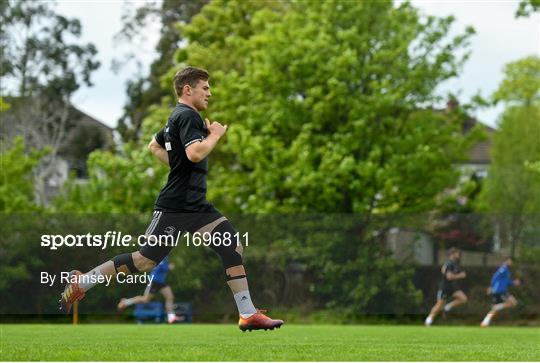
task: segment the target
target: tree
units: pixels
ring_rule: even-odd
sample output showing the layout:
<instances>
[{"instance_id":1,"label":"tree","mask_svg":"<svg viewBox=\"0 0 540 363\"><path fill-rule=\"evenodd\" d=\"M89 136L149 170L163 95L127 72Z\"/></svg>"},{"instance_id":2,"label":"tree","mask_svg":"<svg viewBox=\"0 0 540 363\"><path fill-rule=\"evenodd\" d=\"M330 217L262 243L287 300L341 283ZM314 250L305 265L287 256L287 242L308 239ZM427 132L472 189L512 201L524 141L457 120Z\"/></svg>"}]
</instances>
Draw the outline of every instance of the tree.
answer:
<instances>
[{"instance_id":1,"label":"tree","mask_svg":"<svg viewBox=\"0 0 540 363\"><path fill-rule=\"evenodd\" d=\"M539 10L540 8L540 0L521 0L519 4L518 10L516 12L516 17L526 17L530 15L530 14Z\"/></svg>"},{"instance_id":2,"label":"tree","mask_svg":"<svg viewBox=\"0 0 540 363\"><path fill-rule=\"evenodd\" d=\"M128 81L127 86L128 101L124 108L124 114L118 124L118 129L124 141L136 140L140 137L140 133L143 120L148 114L151 105L159 104L162 98L171 95L172 89L169 85L163 87L160 77L173 66L173 55L183 39L179 26L188 23L193 16L198 13L209 0L180 0L165 0L160 4L153 2L146 3L133 11L125 13L123 17L123 27L116 37L121 42L130 42L144 34L144 30L149 24L157 21L161 22L161 37L156 47L157 55L156 59L151 65L148 77L140 77ZM130 59L136 59L136 54L131 53L125 58ZM117 62L117 67L122 65Z\"/></svg>"},{"instance_id":3,"label":"tree","mask_svg":"<svg viewBox=\"0 0 540 363\"><path fill-rule=\"evenodd\" d=\"M252 33L222 29L226 41L216 35L220 23L237 24L226 19L214 20L216 24L202 22L205 16L219 13L216 5L210 4L192 22L193 29L205 29L190 35L185 64L200 64L212 49L221 46L227 56L207 65L213 73L212 83L219 93L212 102L212 117L232 125L222 150L229 158L213 168L214 196L232 210L253 211L294 211L299 210L349 212L386 211L423 208L446 185L451 184L454 172L447 166L463 154L466 139L454 131L461 129L460 120L448 121L448 117L458 117L431 111L425 107L437 101L432 88L440 82L455 75L464 59L459 59L452 53L464 44L471 32L443 44L444 35L453 19L420 19L415 9L406 4L395 10L390 2L373 4L330 2L320 3L310 2L299 10L294 7L283 16L269 17L267 8L249 15ZM432 172L441 177L427 179L423 176ZM223 14L233 12L224 8ZM233 167L229 163L234 154Z\"/></svg>"},{"instance_id":4,"label":"tree","mask_svg":"<svg viewBox=\"0 0 540 363\"><path fill-rule=\"evenodd\" d=\"M178 49L170 62L175 64L166 70L164 74L155 73L155 67L151 77L161 80L159 93L164 95L159 103L145 106L144 113L148 114L144 119L138 132L140 136L125 143L117 153L97 151L91 155L88 162L89 180L88 185L80 186L73 182L67 184L64 193L56 202L56 209L66 211L84 211L103 212L107 211L126 212L146 212L152 205L155 200L156 194L166 179L167 168L154 159L146 149L146 146L155 133L164 126L174 100L171 94L173 77L178 69L177 63L182 61L185 54L184 49ZM252 34L254 30L246 31L252 27L243 24L243 17L253 9L264 7L264 3L231 1L228 8L222 13L215 4L209 11L221 20L216 24L204 24L211 27L208 32L219 32L223 36L229 33L235 33L237 29L244 28L243 34ZM185 24L179 31L186 35L203 24L198 23L194 25ZM236 18L226 18L224 14L231 13L234 8ZM207 21L198 16L199 21ZM170 44L160 40L160 44ZM218 41L222 42L222 38L217 37ZM226 54L223 59L228 59ZM193 47L199 46L193 43Z\"/></svg>"},{"instance_id":5,"label":"tree","mask_svg":"<svg viewBox=\"0 0 540 363\"><path fill-rule=\"evenodd\" d=\"M324 244L306 240L297 241L305 254L288 257L304 260L321 280L316 291L335 306L365 309L383 296L393 295L371 277L376 275L387 282L397 266L375 235L380 236L391 223L391 217L384 225L372 223L376 216L390 216L394 212L425 211L433 206L435 197L446 188L455 184L457 173L452 164L463 159L472 139L461 134L462 115L458 112L443 113L432 110L438 99L432 91L439 83L456 75L466 58L455 55L466 46L472 29L450 40L446 36L454 18L423 17L408 3L395 8L391 2L350 2L336 1L289 3L274 8L230 1L224 4L211 3L184 29L189 41L189 46L178 54L180 62L204 66L211 71L215 95L210 112L211 118L230 125L226 140L213 155L209 181L210 198L225 211L307 213L359 213L358 222L352 226L347 238L324 239ZM404 281L410 276L405 268L395 281ZM414 289L405 286L402 294L411 297Z\"/></svg>"},{"instance_id":6,"label":"tree","mask_svg":"<svg viewBox=\"0 0 540 363\"><path fill-rule=\"evenodd\" d=\"M492 98L495 103L501 102L509 106L528 107L536 103L540 102L540 58L537 56L530 56L506 65L504 70L505 78L499 87L494 93Z\"/></svg>"},{"instance_id":7,"label":"tree","mask_svg":"<svg viewBox=\"0 0 540 363\"><path fill-rule=\"evenodd\" d=\"M0 114L7 111L11 108L11 105L5 101L3 97L0 96Z\"/></svg>"},{"instance_id":8,"label":"tree","mask_svg":"<svg viewBox=\"0 0 540 363\"><path fill-rule=\"evenodd\" d=\"M0 10L0 18L2 26L0 38L0 90L12 106L10 111L4 115L0 121L2 132L0 136L6 144L17 135L22 135L26 144L39 148L49 147L49 151L35 169L35 184L39 201L42 205L46 202L45 183L55 172L57 153L69 129L73 125L70 119L71 96L82 84L91 85L90 77L92 72L99 67L99 63L94 59L97 52L93 44L82 45L71 41L70 37L77 39L81 34L81 25L77 19L70 19L54 13L51 3L45 2L31 2L19 0L3 1Z\"/></svg>"},{"instance_id":9,"label":"tree","mask_svg":"<svg viewBox=\"0 0 540 363\"><path fill-rule=\"evenodd\" d=\"M540 211L540 198L538 193L540 183L534 169L534 165L540 161L540 81L540 57L532 56L510 63L505 68L505 78L493 96L494 101L503 103L507 106L499 121L499 132L495 135L492 151L492 163L482 196L482 209L499 214L499 222L503 240L511 246L511 254L515 255L524 230L531 218L537 218Z\"/></svg>"},{"instance_id":10,"label":"tree","mask_svg":"<svg viewBox=\"0 0 540 363\"><path fill-rule=\"evenodd\" d=\"M5 213L18 213L38 210L39 207L35 200L35 194L33 184L33 176L32 172L43 156L47 153L48 149L38 150L34 150L29 153L25 153L25 147L23 139L19 137L14 140L11 149L0 151L0 164L1 168L0 189L0 212Z\"/></svg>"},{"instance_id":11,"label":"tree","mask_svg":"<svg viewBox=\"0 0 540 363\"><path fill-rule=\"evenodd\" d=\"M15 229L18 236L22 235L20 227L17 231L14 220L24 220L28 223L22 228L28 228L34 218L24 218L25 214L41 210L40 206L36 203L33 185L33 170L48 150L31 150L29 153L21 137L17 137L9 146L5 143L0 143L0 213L2 217L1 232L3 237L0 241L0 275L3 279L0 283L0 289L4 296L11 290L4 291L9 286L11 281L16 281L20 278L31 279L26 266L40 259L36 257L30 259L20 258L29 255L18 251L28 252L29 246L37 246L34 242L22 244L20 239L13 241L7 230L10 226ZM11 107L0 96L0 118ZM8 259L12 255L17 255L18 259Z\"/></svg>"},{"instance_id":12,"label":"tree","mask_svg":"<svg viewBox=\"0 0 540 363\"><path fill-rule=\"evenodd\" d=\"M10 146L3 142L0 146L0 213L17 213L37 210L39 207L35 202L35 195L32 180L32 176L33 168L38 164L40 160L48 151L47 149L38 150L34 149L29 153L25 153L25 146L22 138L18 136ZM10 109L11 105L0 96L0 117L4 117L6 111Z\"/></svg>"},{"instance_id":13,"label":"tree","mask_svg":"<svg viewBox=\"0 0 540 363\"><path fill-rule=\"evenodd\" d=\"M30 2L19 0L2 1L0 17L2 25L0 40L1 61L2 93L7 92L21 98L36 96L42 96L45 91L53 92L55 96L61 98L69 96L83 84L91 85L90 74L99 67L99 62L95 61L94 57L97 51L93 44L81 45L67 42L70 36L77 38L81 36L81 25L77 19L69 19L54 13L51 4L46 2Z\"/></svg>"}]
</instances>

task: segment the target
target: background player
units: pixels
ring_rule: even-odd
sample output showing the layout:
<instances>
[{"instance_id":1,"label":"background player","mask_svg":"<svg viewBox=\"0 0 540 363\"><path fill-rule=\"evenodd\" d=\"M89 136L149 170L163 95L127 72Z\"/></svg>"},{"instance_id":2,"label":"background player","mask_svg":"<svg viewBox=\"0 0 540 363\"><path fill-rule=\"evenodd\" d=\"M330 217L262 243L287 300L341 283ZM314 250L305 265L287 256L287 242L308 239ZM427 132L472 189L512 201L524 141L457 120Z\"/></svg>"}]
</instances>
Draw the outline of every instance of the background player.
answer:
<instances>
[{"instance_id":1,"label":"background player","mask_svg":"<svg viewBox=\"0 0 540 363\"><path fill-rule=\"evenodd\" d=\"M169 271L173 269L173 264L169 263L168 257L165 257L151 272L152 282L147 287L142 295L137 296L130 298L122 298L118 304L118 310L123 310L132 305L141 303L144 304L150 302L153 298L155 293L157 292L161 293L165 300L165 309L167 313L167 317L168 323L173 323L179 320L174 311L174 295L170 286L166 285L166 279Z\"/></svg>"},{"instance_id":2,"label":"background player","mask_svg":"<svg viewBox=\"0 0 540 363\"><path fill-rule=\"evenodd\" d=\"M448 250L448 256L449 260L441 267L442 278L437 295L437 301L425 321L425 326L431 326L435 318L443 309L446 313L458 306L465 304L467 301L467 296L461 289L459 285L459 280L466 278L466 272L462 271L459 263L461 255L461 251L457 248L453 247ZM450 296L454 299L445 305L446 301Z\"/></svg>"},{"instance_id":3,"label":"background player","mask_svg":"<svg viewBox=\"0 0 540 363\"><path fill-rule=\"evenodd\" d=\"M497 270L492 277L488 293L493 297L493 304L491 309L481 323L481 327L488 327L490 324L493 317L500 311L507 308L512 308L518 305L515 297L509 294L508 287L513 285L518 286L521 284L519 279L512 280L511 278L510 267L512 266L513 262L511 257L507 257L502 264Z\"/></svg>"}]
</instances>

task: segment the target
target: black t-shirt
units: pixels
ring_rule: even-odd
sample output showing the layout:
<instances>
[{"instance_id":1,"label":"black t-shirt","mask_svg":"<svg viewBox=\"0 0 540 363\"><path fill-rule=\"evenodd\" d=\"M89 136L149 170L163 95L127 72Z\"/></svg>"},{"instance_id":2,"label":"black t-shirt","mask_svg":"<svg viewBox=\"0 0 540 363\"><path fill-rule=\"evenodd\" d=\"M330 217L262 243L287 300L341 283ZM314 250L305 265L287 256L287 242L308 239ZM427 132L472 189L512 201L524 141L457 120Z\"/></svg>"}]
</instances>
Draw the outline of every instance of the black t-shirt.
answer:
<instances>
[{"instance_id":1,"label":"black t-shirt","mask_svg":"<svg viewBox=\"0 0 540 363\"><path fill-rule=\"evenodd\" d=\"M201 210L206 204L206 176L208 169L207 157L197 163L191 162L186 156L185 148L193 143L202 141L207 137L208 133L206 125L199 113L194 109L179 102L168 119L164 129L160 130L155 136L156 141L168 152L170 171L167 183L162 189L155 203L156 209L179 212L187 211L189 212Z\"/></svg>"},{"instance_id":2,"label":"black t-shirt","mask_svg":"<svg viewBox=\"0 0 540 363\"><path fill-rule=\"evenodd\" d=\"M451 272L455 274L456 274L462 271L458 263L451 260L449 260L443 265L442 269L442 273L443 275L441 283L441 287L444 288L457 288L458 282L460 280L448 280L447 277L447 272Z\"/></svg>"}]
</instances>

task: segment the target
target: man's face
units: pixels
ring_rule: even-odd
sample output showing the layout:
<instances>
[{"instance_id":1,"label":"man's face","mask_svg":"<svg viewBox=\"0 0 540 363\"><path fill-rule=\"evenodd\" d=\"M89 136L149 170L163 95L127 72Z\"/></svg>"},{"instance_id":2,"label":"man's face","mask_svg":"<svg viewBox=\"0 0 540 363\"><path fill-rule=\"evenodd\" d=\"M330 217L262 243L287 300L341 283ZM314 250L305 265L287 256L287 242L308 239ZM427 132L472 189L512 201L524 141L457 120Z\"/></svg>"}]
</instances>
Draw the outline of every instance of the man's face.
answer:
<instances>
[{"instance_id":1,"label":"man's face","mask_svg":"<svg viewBox=\"0 0 540 363\"><path fill-rule=\"evenodd\" d=\"M512 259L508 259L505 261L507 266L511 267L513 263Z\"/></svg>"},{"instance_id":2,"label":"man's face","mask_svg":"<svg viewBox=\"0 0 540 363\"><path fill-rule=\"evenodd\" d=\"M187 91L187 96L190 100L195 108L199 111L205 110L208 105L208 101L211 96L210 87L208 81L199 80L195 87L185 87L185 91Z\"/></svg>"},{"instance_id":3,"label":"man's face","mask_svg":"<svg viewBox=\"0 0 540 363\"><path fill-rule=\"evenodd\" d=\"M451 256L451 259L456 262L458 262L459 261L461 256L461 252L459 251L454 252Z\"/></svg>"}]
</instances>

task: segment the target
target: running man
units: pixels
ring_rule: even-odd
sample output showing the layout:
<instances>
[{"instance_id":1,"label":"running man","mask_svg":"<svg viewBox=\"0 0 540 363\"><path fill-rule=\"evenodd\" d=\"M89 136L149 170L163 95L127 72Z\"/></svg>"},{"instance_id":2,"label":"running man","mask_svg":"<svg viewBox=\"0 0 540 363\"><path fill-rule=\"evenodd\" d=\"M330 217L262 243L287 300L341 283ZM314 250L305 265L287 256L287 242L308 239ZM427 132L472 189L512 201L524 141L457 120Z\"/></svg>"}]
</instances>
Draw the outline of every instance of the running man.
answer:
<instances>
[{"instance_id":1,"label":"running man","mask_svg":"<svg viewBox=\"0 0 540 363\"><path fill-rule=\"evenodd\" d=\"M519 286L521 282L517 279L512 280L511 277L510 268L513 264L512 257L507 257L503 262L503 263L497 270L492 277L488 293L492 296L493 304L491 309L480 324L481 327L488 327L490 324L494 316L500 311L507 308L513 308L517 306L517 301L515 297L509 294L508 289L509 286Z\"/></svg>"},{"instance_id":2,"label":"running man","mask_svg":"<svg viewBox=\"0 0 540 363\"><path fill-rule=\"evenodd\" d=\"M457 248L453 247L448 250L448 256L449 260L441 267L442 278L437 295L437 303L434 305L425 321L425 326L431 326L435 318L441 311L448 312L458 306L465 304L468 300L466 295L459 286L458 282L466 277L465 271L462 271L459 263L461 255L461 251ZM449 297L453 298L452 302L446 303L446 302Z\"/></svg>"},{"instance_id":3,"label":"running man","mask_svg":"<svg viewBox=\"0 0 540 363\"><path fill-rule=\"evenodd\" d=\"M284 322L267 317L262 310L256 309L251 299L245 270L242 261L243 247L233 226L213 205L206 200L206 177L208 169L208 156L226 132L228 126L202 119L199 113L207 108L211 96L208 73L204 70L192 67L188 67L176 73L173 84L179 101L168 119L165 127L156 134L148 145L149 150L162 162L169 166L170 170L167 182L159 194L155 203L153 218L146 232L147 239L160 240L160 237L172 236L174 241L180 233L186 232L199 238L211 237L210 247L221 257L228 284L231 290L239 312L239 327L242 331L250 330L279 328ZM84 274L75 270L71 272L77 281L67 284L60 300L61 311L69 312L73 303L83 298L89 289L96 285L88 277L94 275L114 276L120 272L131 274L151 270L168 255L175 244L167 241L163 243L149 243L144 245L137 251L119 255Z\"/></svg>"},{"instance_id":4,"label":"running man","mask_svg":"<svg viewBox=\"0 0 540 363\"><path fill-rule=\"evenodd\" d=\"M166 284L166 280L168 273L174 266L168 262L168 257L165 257L151 272L152 281L146 288L143 294L130 298L122 298L118 304L118 310L122 311L128 307L137 304L145 304L149 302L153 299L155 293L157 292L161 293L165 300L165 309L167 313L167 317L168 323L173 323L179 320L174 311L174 295L170 286Z\"/></svg>"}]
</instances>

